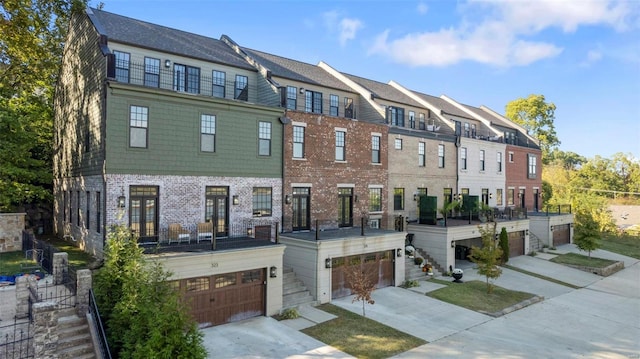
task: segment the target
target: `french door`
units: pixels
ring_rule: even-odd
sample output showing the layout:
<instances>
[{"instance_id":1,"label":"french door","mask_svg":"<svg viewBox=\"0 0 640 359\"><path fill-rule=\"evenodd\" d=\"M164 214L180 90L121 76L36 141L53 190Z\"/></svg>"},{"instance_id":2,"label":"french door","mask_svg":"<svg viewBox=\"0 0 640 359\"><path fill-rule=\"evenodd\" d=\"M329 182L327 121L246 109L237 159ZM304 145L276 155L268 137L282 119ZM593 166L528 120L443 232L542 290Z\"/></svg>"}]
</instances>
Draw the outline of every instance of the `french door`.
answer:
<instances>
[{"instance_id":1,"label":"french door","mask_svg":"<svg viewBox=\"0 0 640 359\"><path fill-rule=\"evenodd\" d=\"M206 191L205 219L210 221L214 224L216 233L215 232L216 237L224 237L228 236L228 205L229 201L228 194L229 192L227 187L207 186Z\"/></svg>"},{"instance_id":2,"label":"french door","mask_svg":"<svg viewBox=\"0 0 640 359\"><path fill-rule=\"evenodd\" d=\"M130 186L130 227L135 235L139 237L139 242L143 243L158 242L158 234L157 230L158 226L158 186Z\"/></svg>"},{"instance_id":3,"label":"french door","mask_svg":"<svg viewBox=\"0 0 640 359\"><path fill-rule=\"evenodd\" d=\"M338 227L349 227L353 226L353 188L339 188L338 205Z\"/></svg>"},{"instance_id":4,"label":"french door","mask_svg":"<svg viewBox=\"0 0 640 359\"><path fill-rule=\"evenodd\" d=\"M310 188L305 188L297 187L293 189L293 203L292 201L293 209L293 231L310 230Z\"/></svg>"}]
</instances>

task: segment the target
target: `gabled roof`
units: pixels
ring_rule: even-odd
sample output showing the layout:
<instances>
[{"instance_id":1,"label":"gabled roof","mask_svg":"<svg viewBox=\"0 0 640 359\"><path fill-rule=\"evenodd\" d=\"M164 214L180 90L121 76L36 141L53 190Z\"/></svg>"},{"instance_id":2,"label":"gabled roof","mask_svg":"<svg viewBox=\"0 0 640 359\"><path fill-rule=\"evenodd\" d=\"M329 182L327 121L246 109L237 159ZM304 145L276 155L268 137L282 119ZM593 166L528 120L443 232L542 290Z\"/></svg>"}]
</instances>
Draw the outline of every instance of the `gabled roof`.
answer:
<instances>
[{"instance_id":1,"label":"gabled roof","mask_svg":"<svg viewBox=\"0 0 640 359\"><path fill-rule=\"evenodd\" d=\"M462 104L465 108L477 115L491 122L492 125L496 125L505 128L514 130L518 130L511 121L506 121L499 117L495 116L489 112L485 111L480 108L475 107L463 104Z\"/></svg>"},{"instance_id":2,"label":"gabled roof","mask_svg":"<svg viewBox=\"0 0 640 359\"><path fill-rule=\"evenodd\" d=\"M255 71L255 69L223 42L219 40L138 20L96 9L88 8L87 12L96 29L109 40L138 47L164 52L245 69Z\"/></svg>"},{"instance_id":3,"label":"gabled roof","mask_svg":"<svg viewBox=\"0 0 640 359\"><path fill-rule=\"evenodd\" d=\"M345 76L365 88L377 98L378 98L419 108L423 108L423 106L408 96L399 91L392 86L388 84L376 81L353 75L342 73Z\"/></svg>"},{"instance_id":4,"label":"gabled roof","mask_svg":"<svg viewBox=\"0 0 640 359\"><path fill-rule=\"evenodd\" d=\"M271 71L272 76L284 78L295 81L307 83L329 88L355 93L353 89L329 74L324 70L318 66L286 58L256 50L245 48L243 46L242 50L255 59L257 62Z\"/></svg>"},{"instance_id":5,"label":"gabled roof","mask_svg":"<svg viewBox=\"0 0 640 359\"><path fill-rule=\"evenodd\" d=\"M452 115L458 117L469 119L473 119L473 117L461 110L457 108L442 98L429 95L415 91L411 91L425 101L429 103L433 106L440 109L442 114L447 114Z\"/></svg>"}]
</instances>

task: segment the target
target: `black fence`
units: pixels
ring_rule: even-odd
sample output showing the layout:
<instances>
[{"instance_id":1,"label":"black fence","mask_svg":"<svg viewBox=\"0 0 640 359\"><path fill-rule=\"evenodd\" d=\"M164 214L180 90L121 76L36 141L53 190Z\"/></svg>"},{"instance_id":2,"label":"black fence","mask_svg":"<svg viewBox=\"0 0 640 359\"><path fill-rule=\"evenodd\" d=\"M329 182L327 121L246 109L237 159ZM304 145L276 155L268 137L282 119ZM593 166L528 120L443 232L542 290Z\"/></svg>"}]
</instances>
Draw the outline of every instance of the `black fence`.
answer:
<instances>
[{"instance_id":1,"label":"black fence","mask_svg":"<svg viewBox=\"0 0 640 359\"><path fill-rule=\"evenodd\" d=\"M545 205L542 212L543 214L548 215L570 214L572 213L572 208L570 204L565 204L563 205Z\"/></svg>"},{"instance_id":2,"label":"black fence","mask_svg":"<svg viewBox=\"0 0 640 359\"><path fill-rule=\"evenodd\" d=\"M18 320L14 319L9 323L4 323L0 328L0 358L12 359L33 358L35 357L33 342L33 324L30 318Z\"/></svg>"},{"instance_id":3,"label":"black fence","mask_svg":"<svg viewBox=\"0 0 640 359\"><path fill-rule=\"evenodd\" d=\"M40 267L51 275L53 271L53 254L59 251L52 245L44 241L36 239L35 235L33 233L26 231L22 231L22 248L25 258L35 261L38 265Z\"/></svg>"},{"instance_id":4,"label":"black fence","mask_svg":"<svg viewBox=\"0 0 640 359\"><path fill-rule=\"evenodd\" d=\"M94 295L93 290L89 290L89 314L92 319L92 324L95 330L96 335L96 339L98 343L98 350L100 351L102 359L111 359L112 357L109 346L107 340L106 332Z\"/></svg>"}]
</instances>

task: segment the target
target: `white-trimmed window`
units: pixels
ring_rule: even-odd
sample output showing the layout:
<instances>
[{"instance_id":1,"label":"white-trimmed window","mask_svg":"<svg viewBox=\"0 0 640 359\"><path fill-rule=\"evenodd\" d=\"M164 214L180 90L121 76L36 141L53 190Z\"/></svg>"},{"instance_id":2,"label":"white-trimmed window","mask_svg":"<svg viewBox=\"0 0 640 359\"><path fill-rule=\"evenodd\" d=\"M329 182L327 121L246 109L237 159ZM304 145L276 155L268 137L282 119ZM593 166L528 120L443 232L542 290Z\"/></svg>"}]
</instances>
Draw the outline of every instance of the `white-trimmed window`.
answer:
<instances>
[{"instance_id":1,"label":"white-trimmed window","mask_svg":"<svg viewBox=\"0 0 640 359\"><path fill-rule=\"evenodd\" d=\"M413 111L409 111L409 126L410 128L415 129L415 112Z\"/></svg>"},{"instance_id":2,"label":"white-trimmed window","mask_svg":"<svg viewBox=\"0 0 640 359\"><path fill-rule=\"evenodd\" d=\"M460 152L461 158L461 168L462 170L466 170L467 168L467 149L466 147L462 147Z\"/></svg>"},{"instance_id":3,"label":"white-trimmed window","mask_svg":"<svg viewBox=\"0 0 640 359\"><path fill-rule=\"evenodd\" d=\"M444 168L445 166L445 148L443 144L439 144L438 147L438 164L439 168Z\"/></svg>"},{"instance_id":4,"label":"white-trimmed window","mask_svg":"<svg viewBox=\"0 0 640 359\"><path fill-rule=\"evenodd\" d=\"M536 161L537 159L535 155L529 154L528 155L528 178L532 179L536 178L537 174L537 165Z\"/></svg>"},{"instance_id":5,"label":"white-trimmed window","mask_svg":"<svg viewBox=\"0 0 640 359\"><path fill-rule=\"evenodd\" d=\"M286 97L287 95L286 107L287 109L296 110L297 106L297 87L289 86L287 86L287 90Z\"/></svg>"},{"instance_id":6,"label":"white-trimmed window","mask_svg":"<svg viewBox=\"0 0 640 359\"><path fill-rule=\"evenodd\" d=\"M304 158L304 149L305 131L305 127L301 126L293 126L293 158Z\"/></svg>"},{"instance_id":7,"label":"white-trimmed window","mask_svg":"<svg viewBox=\"0 0 640 359\"><path fill-rule=\"evenodd\" d=\"M497 172L502 172L503 161L502 158L502 152L497 152L496 158L497 162Z\"/></svg>"},{"instance_id":8,"label":"white-trimmed window","mask_svg":"<svg viewBox=\"0 0 640 359\"><path fill-rule=\"evenodd\" d=\"M426 129L425 122L425 114L423 113L419 113L419 125L418 123L419 128L417 129L421 130L425 130Z\"/></svg>"},{"instance_id":9,"label":"white-trimmed window","mask_svg":"<svg viewBox=\"0 0 640 359\"><path fill-rule=\"evenodd\" d=\"M479 166L480 171L485 171L485 150L480 150L479 153Z\"/></svg>"},{"instance_id":10,"label":"white-trimmed window","mask_svg":"<svg viewBox=\"0 0 640 359\"><path fill-rule=\"evenodd\" d=\"M248 101L248 77L246 76L240 75L236 75L235 79L235 83L234 98L239 100Z\"/></svg>"},{"instance_id":11,"label":"white-trimmed window","mask_svg":"<svg viewBox=\"0 0 640 359\"><path fill-rule=\"evenodd\" d=\"M346 155L345 151L346 143L345 144L346 136L346 132L344 131L335 131L335 160L340 161L345 161L346 159Z\"/></svg>"},{"instance_id":12,"label":"white-trimmed window","mask_svg":"<svg viewBox=\"0 0 640 359\"><path fill-rule=\"evenodd\" d=\"M503 191L500 187L499 189L496 189L496 205L498 206L502 206L503 204Z\"/></svg>"},{"instance_id":13,"label":"white-trimmed window","mask_svg":"<svg viewBox=\"0 0 640 359\"><path fill-rule=\"evenodd\" d=\"M259 149L258 154L261 156L271 156L271 123L269 122L259 121L259 131L258 135L259 139Z\"/></svg>"},{"instance_id":14,"label":"white-trimmed window","mask_svg":"<svg viewBox=\"0 0 640 359\"><path fill-rule=\"evenodd\" d=\"M424 167L426 164L426 160L425 149L426 145L425 142L419 142L418 145L418 153L419 165L420 167Z\"/></svg>"},{"instance_id":15,"label":"white-trimmed window","mask_svg":"<svg viewBox=\"0 0 640 359\"><path fill-rule=\"evenodd\" d=\"M394 145L395 149L400 150L402 150L402 139L400 139L396 138L394 142Z\"/></svg>"},{"instance_id":16,"label":"white-trimmed window","mask_svg":"<svg viewBox=\"0 0 640 359\"><path fill-rule=\"evenodd\" d=\"M253 210L253 216L257 217L272 216L272 188L268 187L254 187L253 190L252 200Z\"/></svg>"},{"instance_id":17,"label":"white-trimmed window","mask_svg":"<svg viewBox=\"0 0 640 359\"><path fill-rule=\"evenodd\" d=\"M147 148L148 122L148 107L130 105L130 135L129 137L130 147L143 148Z\"/></svg>"},{"instance_id":18,"label":"white-trimmed window","mask_svg":"<svg viewBox=\"0 0 640 359\"><path fill-rule=\"evenodd\" d=\"M381 162L380 153L380 144L381 136L376 135L372 135L371 139L372 149L372 163L379 163Z\"/></svg>"},{"instance_id":19,"label":"white-trimmed window","mask_svg":"<svg viewBox=\"0 0 640 359\"><path fill-rule=\"evenodd\" d=\"M201 117L201 152L215 152L215 145L216 123L216 115L202 114Z\"/></svg>"},{"instance_id":20,"label":"white-trimmed window","mask_svg":"<svg viewBox=\"0 0 640 359\"><path fill-rule=\"evenodd\" d=\"M330 115L335 117L339 116L339 96L331 94L330 97Z\"/></svg>"}]
</instances>

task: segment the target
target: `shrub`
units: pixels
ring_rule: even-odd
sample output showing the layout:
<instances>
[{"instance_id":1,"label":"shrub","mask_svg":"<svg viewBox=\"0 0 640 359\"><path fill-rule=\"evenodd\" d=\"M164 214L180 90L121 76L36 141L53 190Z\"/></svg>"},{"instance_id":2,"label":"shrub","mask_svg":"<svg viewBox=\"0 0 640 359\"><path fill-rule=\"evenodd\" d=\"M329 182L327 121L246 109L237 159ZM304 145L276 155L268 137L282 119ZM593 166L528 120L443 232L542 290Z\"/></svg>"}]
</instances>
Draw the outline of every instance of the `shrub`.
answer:
<instances>
[{"instance_id":1,"label":"shrub","mask_svg":"<svg viewBox=\"0 0 640 359\"><path fill-rule=\"evenodd\" d=\"M418 257L414 258L414 263L417 265L421 265L423 263L424 259L421 257Z\"/></svg>"},{"instance_id":2,"label":"shrub","mask_svg":"<svg viewBox=\"0 0 640 359\"><path fill-rule=\"evenodd\" d=\"M300 315L297 309L295 308L290 308L285 310L279 315L279 319L282 320L295 319L300 317Z\"/></svg>"},{"instance_id":3,"label":"shrub","mask_svg":"<svg viewBox=\"0 0 640 359\"><path fill-rule=\"evenodd\" d=\"M403 288L407 288L418 287L419 285L418 281L416 280L405 280L401 286Z\"/></svg>"}]
</instances>

